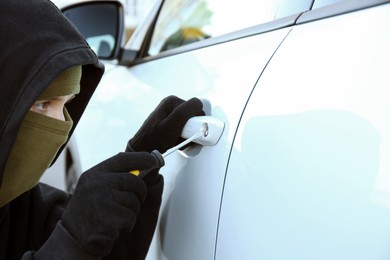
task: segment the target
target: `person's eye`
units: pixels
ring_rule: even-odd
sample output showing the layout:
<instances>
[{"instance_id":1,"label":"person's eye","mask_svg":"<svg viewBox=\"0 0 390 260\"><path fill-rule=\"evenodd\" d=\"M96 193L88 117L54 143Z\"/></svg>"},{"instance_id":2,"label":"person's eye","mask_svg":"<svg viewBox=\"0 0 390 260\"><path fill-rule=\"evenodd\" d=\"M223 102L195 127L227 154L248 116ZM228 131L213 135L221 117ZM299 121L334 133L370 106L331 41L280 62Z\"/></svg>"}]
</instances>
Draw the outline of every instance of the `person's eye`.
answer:
<instances>
[{"instance_id":1,"label":"person's eye","mask_svg":"<svg viewBox=\"0 0 390 260\"><path fill-rule=\"evenodd\" d=\"M33 107L37 110L39 111L43 111L47 109L49 102L47 101L43 102L39 102L35 103Z\"/></svg>"}]
</instances>

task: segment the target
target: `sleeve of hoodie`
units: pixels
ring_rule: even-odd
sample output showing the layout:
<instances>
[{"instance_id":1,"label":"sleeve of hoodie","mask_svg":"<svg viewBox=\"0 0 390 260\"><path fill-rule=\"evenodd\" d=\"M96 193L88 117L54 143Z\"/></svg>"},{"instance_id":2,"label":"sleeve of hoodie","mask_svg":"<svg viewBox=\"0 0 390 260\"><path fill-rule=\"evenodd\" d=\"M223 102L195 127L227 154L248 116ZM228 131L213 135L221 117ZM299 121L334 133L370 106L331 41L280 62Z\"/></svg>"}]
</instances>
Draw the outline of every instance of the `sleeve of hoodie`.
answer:
<instances>
[{"instance_id":1,"label":"sleeve of hoodie","mask_svg":"<svg viewBox=\"0 0 390 260\"><path fill-rule=\"evenodd\" d=\"M98 259L96 258L89 258L83 255L74 240L62 226L59 221L71 197L71 195L63 191L45 184L40 183L36 187L29 191L29 203L28 207L23 207L29 209L29 226L28 251L23 254L22 260L29 259Z\"/></svg>"},{"instance_id":2,"label":"sleeve of hoodie","mask_svg":"<svg viewBox=\"0 0 390 260\"><path fill-rule=\"evenodd\" d=\"M33 197L35 208L37 209L33 217L31 241L33 241L35 250L28 251L23 255L22 260L37 259L83 259L88 260L101 259L101 256L91 255L87 254L78 246L76 242L61 224L59 220L70 198L68 194L53 188L47 185L40 184ZM140 210L138 218L135 226L131 233L121 233L115 243L111 252L105 259L137 259L142 260L146 257L155 229L159 212L163 187L163 179L161 175L160 178L152 185L148 186L148 195Z\"/></svg>"},{"instance_id":3,"label":"sleeve of hoodie","mask_svg":"<svg viewBox=\"0 0 390 260\"><path fill-rule=\"evenodd\" d=\"M60 220L65 209L72 196L68 193L45 184L40 183L34 188L28 192L29 203L27 208L25 204L23 208L28 211L30 217L28 245L21 259L23 260L42 259L65 259L69 260L76 259L90 260L101 259L101 256L96 256L87 254L81 249L73 238L61 224Z\"/></svg>"}]
</instances>

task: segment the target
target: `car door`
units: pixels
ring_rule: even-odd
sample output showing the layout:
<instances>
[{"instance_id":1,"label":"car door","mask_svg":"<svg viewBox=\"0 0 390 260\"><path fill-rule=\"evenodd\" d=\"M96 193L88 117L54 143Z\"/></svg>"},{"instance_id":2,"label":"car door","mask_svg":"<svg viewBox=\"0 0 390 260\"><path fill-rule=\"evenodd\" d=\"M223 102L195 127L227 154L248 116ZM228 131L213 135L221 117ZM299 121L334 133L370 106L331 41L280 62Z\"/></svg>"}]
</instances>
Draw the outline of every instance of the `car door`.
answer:
<instances>
[{"instance_id":1,"label":"car door","mask_svg":"<svg viewBox=\"0 0 390 260\"><path fill-rule=\"evenodd\" d=\"M162 42L158 36L156 41L151 41L147 57L139 58L130 67L107 64L107 70L100 84L75 132L77 139L81 142L80 151L83 167L87 168L124 149L127 141L137 130L148 115L164 97L174 94L184 99L198 97L204 101L206 114L224 122L225 129L218 143L213 146L193 145L183 151L175 153L166 158L166 165L161 169L165 182L161 215L154 239L147 259L214 259L220 203L231 146L242 112L261 73L278 47L289 32L299 14L296 10L279 9L272 5L274 13L266 13L270 20L265 20L263 24L234 32L226 33L181 46L167 48L157 47ZM181 15L187 14L189 10L200 10L184 4L182 9L177 9ZM287 16L273 21L278 11L284 11ZM169 25L164 18L157 23L156 28L160 25ZM303 11L310 7L309 1L304 1ZM157 35L167 27L162 27L152 35ZM226 5L232 13L233 7ZM261 3L269 5L269 0ZM170 28L171 33L176 32Z\"/></svg>"},{"instance_id":2,"label":"car door","mask_svg":"<svg viewBox=\"0 0 390 260\"><path fill-rule=\"evenodd\" d=\"M386 1L345 1L337 5L332 5L303 14L271 60L258 81L246 108L234 140L225 182L218 233L216 259L374 259L389 259L390 221L389 194L390 108L388 99L390 55L389 47L390 4Z\"/></svg>"},{"instance_id":3,"label":"car door","mask_svg":"<svg viewBox=\"0 0 390 260\"><path fill-rule=\"evenodd\" d=\"M218 144L210 147L193 146L179 153L173 154L166 158L166 165L161 171L165 178L164 198L157 238L160 239L162 254L168 259L213 259L217 223L223 183L231 144L243 109L262 69L290 29L286 28L257 37L252 37L159 59L127 68L115 68L107 72L78 126L76 134L77 140L83 140L83 146L79 148L82 155L88 155L91 165L111 155L124 150L127 140L135 133L147 116L164 97L174 94L184 99L198 97L205 100L205 104L210 104L209 114L225 123L225 129ZM96 147L104 147L103 151L98 152ZM105 137L97 140L97 136Z\"/></svg>"}]
</instances>

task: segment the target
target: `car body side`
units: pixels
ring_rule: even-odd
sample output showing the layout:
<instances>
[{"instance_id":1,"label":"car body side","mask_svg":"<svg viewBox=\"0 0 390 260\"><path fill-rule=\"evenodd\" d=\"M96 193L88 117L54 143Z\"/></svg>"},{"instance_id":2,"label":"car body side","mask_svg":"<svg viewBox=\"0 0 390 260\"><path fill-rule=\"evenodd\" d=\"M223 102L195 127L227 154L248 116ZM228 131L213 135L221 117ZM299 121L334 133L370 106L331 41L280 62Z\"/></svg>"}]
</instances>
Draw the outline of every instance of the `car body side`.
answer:
<instances>
[{"instance_id":1,"label":"car body side","mask_svg":"<svg viewBox=\"0 0 390 260\"><path fill-rule=\"evenodd\" d=\"M126 142L138 129L151 111L164 97L173 94L185 99L197 96L210 106L208 114L225 122L225 129L218 143L213 146L193 145L166 158L166 165L161 170L165 180L165 188L158 227L147 259L211 259L385 259L390 257L390 251L387 246L390 239L389 204L390 166L388 162L390 133L389 128L390 108L387 96L390 79L387 72L390 64L390 1L338 1L333 5L325 5L323 1L315 1L313 6L322 7L293 15L265 24L187 45L152 56L141 57L128 67L108 62L106 72L75 132L82 163L84 169L124 149Z\"/></svg>"}]
</instances>

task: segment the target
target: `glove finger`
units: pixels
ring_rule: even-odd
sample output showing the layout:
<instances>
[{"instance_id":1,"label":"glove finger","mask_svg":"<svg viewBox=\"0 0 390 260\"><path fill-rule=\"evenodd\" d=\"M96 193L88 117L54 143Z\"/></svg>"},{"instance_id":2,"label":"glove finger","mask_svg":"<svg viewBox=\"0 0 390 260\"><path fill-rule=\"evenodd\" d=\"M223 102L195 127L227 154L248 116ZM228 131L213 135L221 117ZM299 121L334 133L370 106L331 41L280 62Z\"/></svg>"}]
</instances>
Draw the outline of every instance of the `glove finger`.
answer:
<instances>
[{"instance_id":1,"label":"glove finger","mask_svg":"<svg viewBox=\"0 0 390 260\"><path fill-rule=\"evenodd\" d=\"M163 177L159 172L160 168L153 170L144 177L143 180L147 187L151 186L161 181L161 178L163 182Z\"/></svg>"},{"instance_id":2,"label":"glove finger","mask_svg":"<svg viewBox=\"0 0 390 260\"><path fill-rule=\"evenodd\" d=\"M140 178L128 172L122 172L120 173L108 173L109 176L107 176L106 181L106 185L114 188L115 192L118 191L124 191L131 192L135 193L138 197L140 201L144 201L143 200L146 195L146 187L144 181Z\"/></svg>"},{"instance_id":3,"label":"glove finger","mask_svg":"<svg viewBox=\"0 0 390 260\"><path fill-rule=\"evenodd\" d=\"M182 130L181 128L184 127L185 123L192 117L203 114L204 116L204 112L202 111L203 105L201 101L197 98L191 98L191 99L183 103L176 107L168 117L164 120L162 124L167 125L174 125L180 128L180 131Z\"/></svg>"},{"instance_id":4,"label":"glove finger","mask_svg":"<svg viewBox=\"0 0 390 260\"><path fill-rule=\"evenodd\" d=\"M134 170L143 170L153 168L156 166L156 161L154 156L147 152L121 152L116 155L110 159L109 166L112 171L119 172L128 172Z\"/></svg>"},{"instance_id":5,"label":"glove finger","mask_svg":"<svg viewBox=\"0 0 390 260\"><path fill-rule=\"evenodd\" d=\"M124 230L128 230L132 228L136 221L137 216L140 210L140 203L133 193L133 199L129 200L133 202L131 206L129 202L127 207L118 203L119 204L112 204L110 209L106 211L105 217L103 222L99 225L99 231L103 233L109 234L116 230L120 231ZM129 195L123 197L129 199ZM117 237L118 233L115 233L114 237ZM113 231L112 227L116 227ZM119 195L122 196L124 195Z\"/></svg>"},{"instance_id":6,"label":"glove finger","mask_svg":"<svg viewBox=\"0 0 390 260\"><path fill-rule=\"evenodd\" d=\"M118 191L113 192L113 195L114 201L123 207L130 209L136 213L138 213L141 204L142 204L146 197L146 186L144 185L145 188L141 198L134 192L117 190Z\"/></svg>"},{"instance_id":7,"label":"glove finger","mask_svg":"<svg viewBox=\"0 0 390 260\"><path fill-rule=\"evenodd\" d=\"M123 215L123 220L124 220L121 227L121 231L128 232L129 232L133 229L135 225L137 220L137 216L140 208L136 211L130 209L126 209Z\"/></svg>"},{"instance_id":8,"label":"glove finger","mask_svg":"<svg viewBox=\"0 0 390 260\"><path fill-rule=\"evenodd\" d=\"M172 95L163 99L157 107L156 110L156 111L160 112L158 113L160 118L164 118L170 115L172 111L176 108L181 104L185 102L184 100L177 97L173 95Z\"/></svg>"}]
</instances>

